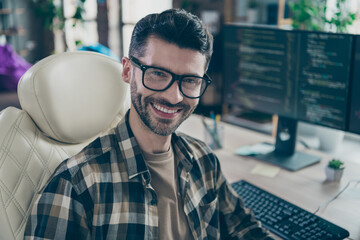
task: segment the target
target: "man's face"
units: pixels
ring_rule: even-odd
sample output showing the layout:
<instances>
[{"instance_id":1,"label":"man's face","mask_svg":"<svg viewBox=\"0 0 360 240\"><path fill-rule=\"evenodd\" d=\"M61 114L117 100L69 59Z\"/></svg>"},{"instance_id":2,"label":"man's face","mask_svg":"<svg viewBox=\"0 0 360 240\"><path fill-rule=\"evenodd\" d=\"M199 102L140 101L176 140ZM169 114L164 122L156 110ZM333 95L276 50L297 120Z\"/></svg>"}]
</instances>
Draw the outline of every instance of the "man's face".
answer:
<instances>
[{"instance_id":1,"label":"man's face","mask_svg":"<svg viewBox=\"0 0 360 240\"><path fill-rule=\"evenodd\" d=\"M178 83L176 80L171 87L164 91L160 92L156 92L145 88L142 83L142 71L138 68L131 66L132 73L129 74L129 78L131 93L132 108L135 109L138 116L146 127L156 134L164 136L167 136L174 132L178 127L194 110L198 103L199 99L190 99L182 95L179 89ZM196 51L188 49L181 49L177 46L154 37L149 38L146 52L144 56L138 58L141 64L159 67L166 69L176 74L181 75L187 74L190 75L203 76L205 72L205 66L206 58L200 53ZM131 63L123 61L125 73ZM123 75L124 80L127 81L127 79Z\"/></svg>"}]
</instances>

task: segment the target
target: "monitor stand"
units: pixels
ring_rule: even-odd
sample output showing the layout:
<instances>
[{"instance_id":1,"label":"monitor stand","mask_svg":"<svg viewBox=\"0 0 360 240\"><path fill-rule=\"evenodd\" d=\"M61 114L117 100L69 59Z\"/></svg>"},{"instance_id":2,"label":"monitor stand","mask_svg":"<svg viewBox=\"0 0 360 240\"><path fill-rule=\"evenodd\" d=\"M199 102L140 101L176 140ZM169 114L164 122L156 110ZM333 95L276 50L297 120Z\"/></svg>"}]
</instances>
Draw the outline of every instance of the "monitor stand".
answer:
<instances>
[{"instance_id":1,"label":"monitor stand","mask_svg":"<svg viewBox=\"0 0 360 240\"><path fill-rule=\"evenodd\" d=\"M252 156L257 159L276 165L291 171L295 171L306 167L314 164L320 162L321 158L318 156L312 155L307 153L301 152L295 150L296 143L297 121L293 119L283 117L279 117L276 137L275 150L269 153L265 154L259 154Z\"/></svg>"}]
</instances>

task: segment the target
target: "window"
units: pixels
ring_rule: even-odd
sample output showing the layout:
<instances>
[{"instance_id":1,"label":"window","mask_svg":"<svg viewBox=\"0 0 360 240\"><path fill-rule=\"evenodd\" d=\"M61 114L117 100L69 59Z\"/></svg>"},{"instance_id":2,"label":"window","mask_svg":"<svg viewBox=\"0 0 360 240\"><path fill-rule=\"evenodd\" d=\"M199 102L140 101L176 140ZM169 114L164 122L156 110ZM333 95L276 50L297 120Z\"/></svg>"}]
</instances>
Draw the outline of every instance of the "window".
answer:
<instances>
[{"instance_id":1,"label":"window","mask_svg":"<svg viewBox=\"0 0 360 240\"><path fill-rule=\"evenodd\" d=\"M128 55L129 46L132 32L135 25L137 21L148 14L153 13L158 13L170 8L172 8L172 0L145 0L147 1L141 0L122 0L122 29L123 42L122 46L123 52L123 57Z\"/></svg>"},{"instance_id":2,"label":"window","mask_svg":"<svg viewBox=\"0 0 360 240\"><path fill-rule=\"evenodd\" d=\"M55 50L62 50L59 48L66 48L71 51L77 49L77 43L86 45L90 45L98 42L97 26L96 22L97 12L97 0L86 0L84 6L85 11L83 14L84 22L75 22L75 19L72 18L76 11L76 0L63 0L63 6L65 21L64 31L65 33L65 47L58 44L58 49Z\"/></svg>"},{"instance_id":3,"label":"window","mask_svg":"<svg viewBox=\"0 0 360 240\"><path fill-rule=\"evenodd\" d=\"M85 20L83 23L79 21L74 27L74 19L72 19L76 10L76 0L63 0L65 22L65 26L64 30L66 47L61 44L64 40L61 31L55 32L56 43L56 52L61 52L67 50L74 51L77 47L76 43L80 42L84 45L91 45L97 43L99 39L97 27L97 9L99 2L107 4L108 13L109 35L109 48L120 58L127 55L132 31L136 22L149 13L160 12L167 9L172 8L172 0L86 0L84 7L85 9L83 16Z\"/></svg>"}]
</instances>

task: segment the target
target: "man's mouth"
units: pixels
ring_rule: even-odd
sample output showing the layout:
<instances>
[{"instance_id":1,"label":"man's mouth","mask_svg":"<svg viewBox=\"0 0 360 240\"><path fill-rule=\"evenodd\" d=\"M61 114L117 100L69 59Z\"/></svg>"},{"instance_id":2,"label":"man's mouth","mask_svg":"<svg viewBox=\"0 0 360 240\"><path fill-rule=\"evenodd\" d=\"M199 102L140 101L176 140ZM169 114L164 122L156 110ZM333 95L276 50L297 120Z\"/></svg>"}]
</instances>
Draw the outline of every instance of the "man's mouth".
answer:
<instances>
[{"instance_id":1,"label":"man's mouth","mask_svg":"<svg viewBox=\"0 0 360 240\"><path fill-rule=\"evenodd\" d=\"M158 105L154 103L152 103L152 106L159 111L160 111L167 114L173 114L178 112L182 109L173 109L167 108L163 106Z\"/></svg>"}]
</instances>

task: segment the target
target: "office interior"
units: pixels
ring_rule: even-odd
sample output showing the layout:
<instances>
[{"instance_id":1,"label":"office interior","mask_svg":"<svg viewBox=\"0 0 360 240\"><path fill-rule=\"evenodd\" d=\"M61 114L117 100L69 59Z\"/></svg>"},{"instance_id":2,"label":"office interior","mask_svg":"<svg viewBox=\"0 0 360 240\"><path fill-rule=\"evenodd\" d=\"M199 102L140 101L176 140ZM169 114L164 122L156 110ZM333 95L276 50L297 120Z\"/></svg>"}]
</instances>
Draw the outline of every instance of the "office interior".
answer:
<instances>
[{"instance_id":1,"label":"office interior","mask_svg":"<svg viewBox=\"0 0 360 240\"><path fill-rule=\"evenodd\" d=\"M266 139L272 138L275 143L277 127L280 118L271 111L261 111L249 108L241 104L237 105L227 99L226 94L226 74L224 69L228 66L228 62L225 58L226 26L233 24L243 25L247 28L265 28L269 27L291 32L293 27L292 23L294 15L291 11L290 5L302 1L278 0L223 0L219 1L209 0L97 0L75 1L62 0L53 2L55 8L63 9L63 19L56 18L48 20L51 15L44 11L32 0L0 0L0 47L8 46L12 53L20 63L23 71L44 58L53 54L69 51L88 50L100 52L118 60L127 55L131 32L135 23L142 17L149 13L161 11L172 7L185 9L199 16L209 28L214 37L214 50L213 57L208 70L208 75L214 80L201 100L195 114L211 118L214 115L221 115L221 120L232 128L244 128L247 134L255 135L264 134ZM296 145L305 150L315 151L323 158L322 162L333 158L340 159L350 166L354 163L360 164L360 136L359 127L349 127L349 120L344 120L343 126L325 124L320 121L316 122L297 116ZM0 93L0 111L10 106L21 108L16 91L16 86L8 86L6 90L4 85ZM360 33L360 14L347 28L345 35L355 36ZM354 12L360 13L360 3L356 0L346 0L345 5ZM336 8L336 0L327 0L328 15ZM360 84L355 85L353 78L346 91L355 93L359 91L351 88ZM348 113L351 109L350 103L356 100L348 100L343 108ZM313 30L327 32L335 32L328 25L322 30ZM339 185L331 185L334 189L332 193L342 189ZM359 232L351 233L352 239L357 239ZM287 172L287 177L291 178L293 172ZM305 170L317 173L319 167L315 170ZM360 109L356 116L360 119ZM349 59L348 64L352 63L354 59ZM238 141L244 144L245 138ZM203 136L202 131L195 134ZM347 185L343 180L341 187ZM245 170L238 170L246 175ZM348 79L355 74L351 73ZM203 129L200 124L198 129ZM237 137L232 139L236 142Z\"/></svg>"}]
</instances>

